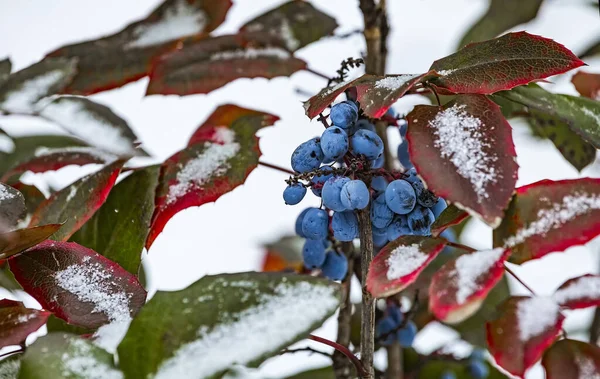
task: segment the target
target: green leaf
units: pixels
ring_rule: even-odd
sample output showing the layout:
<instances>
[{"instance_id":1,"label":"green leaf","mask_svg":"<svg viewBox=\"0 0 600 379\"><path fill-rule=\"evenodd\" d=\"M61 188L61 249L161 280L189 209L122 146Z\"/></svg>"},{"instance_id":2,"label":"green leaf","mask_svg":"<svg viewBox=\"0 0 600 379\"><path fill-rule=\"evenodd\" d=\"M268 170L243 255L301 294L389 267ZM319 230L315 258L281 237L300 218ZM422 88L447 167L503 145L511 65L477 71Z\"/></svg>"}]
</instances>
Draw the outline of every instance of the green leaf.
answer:
<instances>
[{"instance_id":1,"label":"green leaf","mask_svg":"<svg viewBox=\"0 0 600 379\"><path fill-rule=\"evenodd\" d=\"M21 365L21 361L18 355L14 355L10 357L1 361L0 362L0 374L2 379L17 379L19 371Z\"/></svg>"},{"instance_id":2,"label":"green leaf","mask_svg":"<svg viewBox=\"0 0 600 379\"><path fill-rule=\"evenodd\" d=\"M530 116L527 120L537 135L547 138L552 142L566 160L579 171L580 171L594 161L596 156L596 150L593 145L587 142L569 128L568 124L560 119L552 115L532 109L529 112Z\"/></svg>"},{"instance_id":3,"label":"green leaf","mask_svg":"<svg viewBox=\"0 0 600 379\"><path fill-rule=\"evenodd\" d=\"M103 378L108 379L122 379L123 375L114 365L112 355L90 343L89 341L70 334L62 333L51 333L36 340L34 344L28 347L26 352L22 357L19 379L58 379L62 378L77 379Z\"/></svg>"},{"instance_id":4,"label":"green leaf","mask_svg":"<svg viewBox=\"0 0 600 379\"><path fill-rule=\"evenodd\" d=\"M63 320L53 315L51 315L48 319L46 326L47 326L48 333L55 332L62 332L74 334L79 335L89 334L93 334L94 330L70 324Z\"/></svg>"},{"instance_id":5,"label":"green leaf","mask_svg":"<svg viewBox=\"0 0 600 379\"><path fill-rule=\"evenodd\" d=\"M503 97L559 119L566 123L572 131L576 133L596 148L600 148L600 102L585 98L552 93L545 90L539 86L534 84L529 84L531 85L518 87L498 94Z\"/></svg>"},{"instance_id":6,"label":"green leaf","mask_svg":"<svg viewBox=\"0 0 600 379\"><path fill-rule=\"evenodd\" d=\"M251 32L264 31L282 38L290 51L295 51L326 36L331 35L338 25L335 19L317 9L308 2L292 0L249 21L239 29L243 32Z\"/></svg>"},{"instance_id":7,"label":"green leaf","mask_svg":"<svg viewBox=\"0 0 600 379\"><path fill-rule=\"evenodd\" d=\"M5 59L0 60L0 87L8 77L10 75L12 67L12 64L9 58L5 58Z\"/></svg>"},{"instance_id":8,"label":"green leaf","mask_svg":"<svg viewBox=\"0 0 600 379\"><path fill-rule=\"evenodd\" d=\"M176 292L158 292L142 309L133 321L125 338L118 348L121 366L127 378L145 378L156 374L155 378L179 377L214 378L235 364L255 366L281 349L301 339L321 325L339 306L339 285L328 280L312 277L274 273L243 273L212 276L206 276L187 288Z\"/></svg>"},{"instance_id":9,"label":"green leaf","mask_svg":"<svg viewBox=\"0 0 600 379\"><path fill-rule=\"evenodd\" d=\"M304 371L291 376L284 378L287 379L334 379L335 375L332 366L326 366L326 367L315 369Z\"/></svg>"},{"instance_id":10,"label":"green leaf","mask_svg":"<svg viewBox=\"0 0 600 379\"><path fill-rule=\"evenodd\" d=\"M18 223L18 222L24 218L27 212L24 196L16 189L10 186L0 183L0 233L5 232L3 231L13 229Z\"/></svg>"},{"instance_id":11,"label":"green leaf","mask_svg":"<svg viewBox=\"0 0 600 379\"><path fill-rule=\"evenodd\" d=\"M472 27L463 37L458 46L460 48L472 42L479 42L493 38L509 29L532 20L536 17L543 0L491 0L488 8L486 12Z\"/></svg>"},{"instance_id":12,"label":"green leaf","mask_svg":"<svg viewBox=\"0 0 600 379\"><path fill-rule=\"evenodd\" d=\"M106 201L89 221L85 223L81 229L74 234L71 240L89 248L117 263L132 274L137 275L141 261L141 255L149 229L152 215L154 210L154 195L158 180L160 166L153 166L136 171L115 186L111 191Z\"/></svg>"},{"instance_id":13,"label":"green leaf","mask_svg":"<svg viewBox=\"0 0 600 379\"><path fill-rule=\"evenodd\" d=\"M453 372L457 379L473 379L474 377L469 372L466 364L467 362L448 359L446 360L441 359L437 360L431 360L424 364L419 370L418 379L426 379L441 378L442 374L447 371ZM489 370L489 374L485 379L504 379L508 378L492 365L487 362L485 363Z\"/></svg>"}]
</instances>

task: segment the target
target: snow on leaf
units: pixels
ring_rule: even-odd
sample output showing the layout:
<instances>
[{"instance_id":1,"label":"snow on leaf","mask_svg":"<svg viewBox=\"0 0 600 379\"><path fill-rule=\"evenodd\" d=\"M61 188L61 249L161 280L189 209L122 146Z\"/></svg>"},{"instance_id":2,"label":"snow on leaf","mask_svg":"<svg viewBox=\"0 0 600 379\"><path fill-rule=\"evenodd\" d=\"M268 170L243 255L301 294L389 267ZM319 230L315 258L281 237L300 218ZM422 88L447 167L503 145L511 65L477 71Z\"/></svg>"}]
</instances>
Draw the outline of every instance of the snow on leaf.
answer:
<instances>
[{"instance_id":1,"label":"snow on leaf","mask_svg":"<svg viewBox=\"0 0 600 379\"><path fill-rule=\"evenodd\" d=\"M571 309L576 309L600 305L600 276L596 275L586 275L570 279L561 285L553 295L553 299L562 306Z\"/></svg>"},{"instance_id":2,"label":"snow on leaf","mask_svg":"<svg viewBox=\"0 0 600 379\"><path fill-rule=\"evenodd\" d=\"M10 186L0 183L0 234L8 230L12 230L25 216L27 211L24 196L16 189Z\"/></svg>"},{"instance_id":3,"label":"snow on leaf","mask_svg":"<svg viewBox=\"0 0 600 379\"><path fill-rule=\"evenodd\" d=\"M74 375L77 377L95 379L123 379L123 373L111 367L107 364L99 361L92 355L93 351L89 343L81 339L73 339L70 345L69 351L65 352L61 357L64 367L63 375Z\"/></svg>"},{"instance_id":4,"label":"snow on leaf","mask_svg":"<svg viewBox=\"0 0 600 379\"><path fill-rule=\"evenodd\" d=\"M285 59L289 59L291 57L291 53L284 49L276 47L268 47L263 49L259 49L251 48L217 52L210 56L210 60L219 60L217 61L238 59L249 60L256 59L260 57L271 57L284 60Z\"/></svg>"},{"instance_id":5,"label":"snow on leaf","mask_svg":"<svg viewBox=\"0 0 600 379\"><path fill-rule=\"evenodd\" d=\"M542 297L533 297L519 302L517 309L517 315L519 335L520 341L525 342L538 336L558 321L560 307L552 298Z\"/></svg>"},{"instance_id":6,"label":"snow on leaf","mask_svg":"<svg viewBox=\"0 0 600 379\"><path fill-rule=\"evenodd\" d=\"M546 379L600 379L600 348L596 345L575 340L567 339L563 339L558 341L549 349L545 352L542 360L542 364L546 372Z\"/></svg>"},{"instance_id":7,"label":"snow on leaf","mask_svg":"<svg viewBox=\"0 0 600 379\"><path fill-rule=\"evenodd\" d=\"M379 252L370 265L367 280L367 288L372 295L376 297L385 297L390 296L401 291L416 280L419 275L427 266L441 251L445 245L446 240L439 238L426 237L418 236L403 236L387 245Z\"/></svg>"},{"instance_id":8,"label":"snow on leaf","mask_svg":"<svg viewBox=\"0 0 600 379\"><path fill-rule=\"evenodd\" d=\"M0 154L3 153L10 154L14 152L15 148L15 144L11 137L6 134L0 129Z\"/></svg>"},{"instance_id":9,"label":"snow on leaf","mask_svg":"<svg viewBox=\"0 0 600 379\"><path fill-rule=\"evenodd\" d=\"M422 74L404 74L396 76L388 76L383 78L376 81L374 87L388 90L392 91L396 90L404 85L409 81L421 75Z\"/></svg>"}]
</instances>

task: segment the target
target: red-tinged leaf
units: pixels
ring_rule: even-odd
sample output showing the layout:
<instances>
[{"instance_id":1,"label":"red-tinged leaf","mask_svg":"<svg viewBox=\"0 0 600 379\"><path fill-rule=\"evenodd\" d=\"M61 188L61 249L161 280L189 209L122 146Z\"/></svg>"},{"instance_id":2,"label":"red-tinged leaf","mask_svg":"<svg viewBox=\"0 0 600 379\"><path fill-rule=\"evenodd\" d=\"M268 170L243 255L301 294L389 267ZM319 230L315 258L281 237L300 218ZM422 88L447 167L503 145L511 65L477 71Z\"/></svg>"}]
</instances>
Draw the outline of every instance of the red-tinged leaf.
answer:
<instances>
[{"instance_id":1,"label":"red-tinged leaf","mask_svg":"<svg viewBox=\"0 0 600 379\"><path fill-rule=\"evenodd\" d=\"M239 78L272 78L280 76L288 76L306 67L306 62L293 56L285 47L281 40L266 33L241 33L243 34L221 36L204 39L187 45L182 49L164 55L158 59L153 67L146 94L168 94L187 95L201 93L208 93L225 85Z\"/></svg>"},{"instance_id":2,"label":"red-tinged leaf","mask_svg":"<svg viewBox=\"0 0 600 379\"><path fill-rule=\"evenodd\" d=\"M600 74L594 73L588 73L580 71L575 74L572 78L571 81L577 91L583 96L596 100L600 100Z\"/></svg>"},{"instance_id":3,"label":"red-tinged leaf","mask_svg":"<svg viewBox=\"0 0 600 379\"><path fill-rule=\"evenodd\" d=\"M25 217L27 210L24 197L18 190L10 186L0 183L0 233L13 228L21 220Z\"/></svg>"},{"instance_id":4,"label":"red-tinged leaf","mask_svg":"<svg viewBox=\"0 0 600 379\"><path fill-rule=\"evenodd\" d=\"M11 179L17 180L22 174L28 171L35 173L41 173L49 171L54 171L70 165L76 165L81 166L89 164L102 164L114 160L115 156L103 152L93 148L83 147L75 147L71 148L59 148L53 149L41 148L37 150L35 156L28 160L7 171L0 180L7 181Z\"/></svg>"},{"instance_id":5,"label":"red-tinged leaf","mask_svg":"<svg viewBox=\"0 0 600 379\"><path fill-rule=\"evenodd\" d=\"M21 182L17 182L13 184L13 187L22 193L25 199L25 204L27 209L27 213L25 219L29 219L42 201L46 200L45 196L36 186L32 185L28 185Z\"/></svg>"},{"instance_id":6,"label":"red-tinged leaf","mask_svg":"<svg viewBox=\"0 0 600 379\"><path fill-rule=\"evenodd\" d=\"M432 236L436 237L440 235L443 231L452 226L460 224L461 222L469 216L467 212L459 208L452 204L450 204L438 217L432 225L431 228L431 232Z\"/></svg>"},{"instance_id":7,"label":"red-tinged leaf","mask_svg":"<svg viewBox=\"0 0 600 379\"><path fill-rule=\"evenodd\" d=\"M276 116L231 105L223 105L216 109L207 122L199 127L192 137L194 143L169 158L162 166L155 201L156 205L146 245L148 249L170 218L180 211L193 206L199 206L216 200L222 195L241 185L249 174L257 165L261 154L255 132L264 127L271 125L278 120ZM219 125L218 119L225 121Z\"/></svg>"},{"instance_id":8,"label":"red-tinged leaf","mask_svg":"<svg viewBox=\"0 0 600 379\"><path fill-rule=\"evenodd\" d=\"M55 193L49 198L40 204L30 220L30 227L45 224L51 224L64 223L61 229L53 235L53 239L66 242L95 212L103 204L116 181L124 161L117 161L97 171L78 180L67 187Z\"/></svg>"},{"instance_id":9,"label":"red-tinged leaf","mask_svg":"<svg viewBox=\"0 0 600 379\"><path fill-rule=\"evenodd\" d=\"M301 272L304 266L303 263L302 253L303 239L297 236L286 236L273 243L265 245L265 253L263 259L261 271L268 272L277 272L288 271Z\"/></svg>"},{"instance_id":10,"label":"red-tinged leaf","mask_svg":"<svg viewBox=\"0 0 600 379\"><path fill-rule=\"evenodd\" d=\"M453 54L434 62L430 69L438 72L441 76L432 80L433 84L452 93L466 93L491 94L498 91L507 90L536 80L563 73L581 66L585 63L577 58L572 52L562 45L552 40L522 32L507 34L501 37L487 41L470 44Z\"/></svg>"},{"instance_id":11,"label":"red-tinged leaf","mask_svg":"<svg viewBox=\"0 0 600 379\"><path fill-rule=\"evenodd\" d=\"M325 36L332 35L337 26L335 19L315 8L309 2L292 0L249 21L239 29L243 32L267 32L273 35L283 38L286 46L290 51L295 51Z\"/></svg>"},{"instance_id":12,"label":"red-tinged leaf","mask_svg":"<svg viewBox=\"0 0 600 379\"><path fill-rule=\"evenodd\" d=\"M62 224L50 224L41 226L16 230L0 234L0 259L5 259L11 256L19 253L47 239L58 230L59 230Z\"/></svg>"},{"instance_id":13,"label":"red-tinged leaf","mask_svg":"<svg viewBox=\"0 0 600 379\"><path fill-rule=\"evenodd\" d=\"M0 109L9 112L26 113L30 113L34 112L36 103L41 99L59 92L70 82L76 72L76 60L60 58L58 59L47 59L25 68L9 76L7 80L0 86Z\"/></svg>"},{"instance_id":14,"label":"red-tinged leaf","mask_svg":"<svg viewBox=\"0 0 600 379\"><path fill-rule=\"evenodd\" d=\"M342 82L322 89L320 92L313 96L303 104L306 114L311 120L317 116L325 109L342 93L347 89L355 85L357 79Z\"/></svg>"},{"instance_id":15,"label":"red-tinged leaf","mask_svg":"<svg viewBox=\"0 0 600 379\"><path fill-rule=\"evenodd\" d=\"M546 379L596 379L600 378L600 348L592 344L569 339L564 339L557 342L543 354L542 364L546 372Z\"/></svg>"},{"instance_id":16,"label":"red-tinged leaf","mask_svg":"<svg viewBox=\"0 0 600 379\"><path fill-rule=\"evenodd\" d=\"M567 280L567 281L559 287L554 294L553 297L556 302L563 307L571 309L578 309L595 306L600 306L600 275L593 275L589 274Z\"/></svg>"},{"instance_id":17,"label":"red-tinged leaf","mask_svg":"<svg viewBox=\"0 0 600 379\"><path fill-rule=\"evenodd\" d=\"M436 256L441 252L445 245L446 241L441 238L437 238L418 236L403 236L387 245L381 250L370 264L367 279L367 288L372 295L376 297L385 297L393 295L401 291L416 280L419 275Z\"/></svg>"},{"instance_id":18,"label":"red-tinged leaf","mask_svg":"<svg viewBox=\"0 0 600 379\"><path fill-rule=\"evenodd\" d=\"M416 107L407 117L409 125L407 135L411 160L430 190L494 227L501 223L506 207L513 193L517 178L516 154L513 143L511 127L503 116L498 106L482 95L458 95L455 99L442 107L421 105Z\"/></svg>"},{"instance_id":19,"label":"red-tinged leaf","mask_svg":"<svg viewBox=\"0 0 600 379\"><path fill-rule=\"evenodd\" d=\"M47 318L52 314L46 311L26 308L23 303L6 299L0 300L0 348L12 345L18 345L24 342L29 334L33 333L46 323Z\"/></svg>"},{"instance_id":20,"label":"red-tinged leaf","mask_svg":"<svg viewBox=\"0 0 600 379\"><path fill-rule=\"evenodd\" d=\"M459 323L473 315L481 306L487 295L502 278L504 271L504 262L508 257L511 251L498 248L493 250L477 251L463 255L445 264L436 273L433 277L429 289L429 307L432 313L440 320L451 324Z\"/></svg>"},{"instance_id":21,"label":"red-tinged leaf","mask_svg":"<svg viewBox=\"0 0 600 379\"><path fill-rule=\"evenodd\" d=\"M86 95L115 88L144 77L149 73L152 59L163 53L177 48L179 40L189 37L202 38L222 23L232 3L230 0L166 0L147 17L131 24L118 33L102 38L64 46L48 54L49 57L76 57L78 61L78 74L64 92L74 94Z\"/></svg>"},{"instance_id":22,"label":"red-tinged leaf","mask_svg":"<svg viewBox=\"0 0 600 379\"><path fill-rule=\"evenodd\" d=\"M129 273L117 264L86 248L75 243L52 241L46 241L9 260L9 266L19 284L45 308L51 311L58 317L71 324L87 328L97 328L110 322L126 322L136 314L145 302L146 293L135 276Z\"/></svg>"},{"instance_id":23,"label":"red-tinged leaf","mask_svg":"<svg viewBox=\"0 0 600 379\"><path fill-rule=\"evenodd\" d=\"M506 216L499 227L494 230L494 247L505 246L511 248L512 254L509 261L519 264L532 259L540 258L551 252L560 252L572 246L584 244L600 233L600 179L584 178L582 179L557 181L545 180L518 188L515 195L506 211Z\"/></svg>"},{"instance_id":24,"label":"red-tinged leaf","mask_svg":"<svg viewBox=\"0 0 600 379\"><path fill-rule=\"evenodd\" d=\"M498 308L499 314L498 318L486 324L486 330L488 347L497 364L510 373L516 376L523 377L527 369L537 362L542 356L543 352L553 343L561 330L564 319L559 307L551 298L541 297L528 297L521 296L510 298Z\"/></svg>"}]
</instances>

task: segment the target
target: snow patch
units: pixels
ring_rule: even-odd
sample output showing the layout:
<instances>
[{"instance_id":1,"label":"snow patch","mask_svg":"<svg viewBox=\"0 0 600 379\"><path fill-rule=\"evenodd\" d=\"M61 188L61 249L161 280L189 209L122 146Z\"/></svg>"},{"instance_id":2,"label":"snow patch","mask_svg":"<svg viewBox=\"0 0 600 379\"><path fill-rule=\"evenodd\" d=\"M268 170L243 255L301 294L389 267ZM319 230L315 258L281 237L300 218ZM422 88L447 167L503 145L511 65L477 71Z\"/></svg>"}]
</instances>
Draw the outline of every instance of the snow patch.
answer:
<instances>
[{"instance_id":1,"label":"snow patch","mask_svg":"<svg viewBox=\"0 0 600 379\"><path fill-rule=\"evenodd\" d=\"M16 89L8 92L8 96L4 100L0 102L0 109L10 112L31 112L38 100L49 95L49 90L64 79L65 73L60 70L53 70L26 80Z\"/></svg>"},{"instance_id":2,"label":"snow patch","mask_svg":"<svg viewBox=\"0 0 600 379\"><path fill-rule=\"evenodd\" d=\"M155 379L177 379L187 377L200 378L209 377L237 363L243 365L256 359L276 348L286 344L302 333L310 329L315 321L322 319L333 310L337 308L339 302L335 289L331 287L317 286L304 282L290 284L283 283L276 286L274 294L259 296L260 303L254 307L240 312L232 321L220 324L211 329L205 326L199 329L197 339L180 347L171 358L163 362L156 375Z\"/></svg>"},{"instance_id":3,"label":"snow patch","mask_svg":"<svg viewBox=\"0 0 600 379\"><path fill-rule=\"evenodd\" d=\"M80 339L73 339L69 346L69 352L64 352L61 358L63 363L64 369L62 374L66 377L70 377L70 375L76 375L79 377L89 379L122 379L124 374L105 363L100 361L94 356L94 352L89 344Z\"/></svg>"},{"instance_id":4,"label":"snow patch","mask_svg":"<svg viewBox=\"0 0 600 379\"><path fill-rule=\"evenodd\" d=\"M392 76L388 76L375 82L375 88L384 89L391 91L395 91L397 90L411 80L421 75L419 74L402 74L404 75Z\"/></svg>"},{"instance_id":5,"label":"snow patch","mask_svg":"<svg viewBox=\"0 0 600 379\"><path fill-rule=\"evenodd\" d=\"M21 361L17 359L11 359L13 360L4 361L0 362L0 379L15 379L17 378L21 363Z\"/></svg>"},{"instance_id":6,"label":"snow patch","mask_svg":"<svg viewBox=\"0 0 600 379\"><path fill-rule=\"evenodd\" d=\"M444 76L446 76L451 74L457 70L458 69L449 69L451 70L446 70L436 71L439 75Z\"/></svg>"},{"instance_id":7,"label":"snow patch","mask_svg":"<svg viewBox=\"0 0 600 379\"><path fill-rule=\"evenodd\" d=\"M597 195L592 195L578 191L573 194L567 195L563 198L561 202L553 204L551 208L542 209L538 211L536 220L530 223L524 228L518 230L515 235L508 238L504 241L505 247L512 247L522 243L527 239L535 235L543 236L551 230L560 228L563 225L578 216L585 214L590 211L600 209L600 197Z\"/></svg>"},{"instance_id":8,"label":"snow patch","mask_svg":"<svg viewBox=\"0 0 600 379\"><path fill-rule=\"evenodd\" d=\"M473 295L480 287L477 282L479 278L490 270L498 261L501 257L504 251L501 247L496 249L484 251L478 251L473 253L460 256L456 261L454 274L457 287L456 298L457 304L463 304L469 296Z\"/></svg>"},{"instance_id":9,"label":"snow patch","mask_svg":"<svg viewBox=\"0 0 600 379\"><path fill-rule=\"evenodd\" d=\"M291 51L297 50L300 46L300 41L295 37L294 32L289 22L286 18L282 18L279 32L280 31L279 35L285 42L287 48Z\"/></svg>"},{"instance_id":10,"label":"snow patch","mask_svg":"<svg viewBox=\"0 0 600 379\"><path fill-rule=\"evenodd\" d=\"M240 149L240 144L235 141L235 132L228 128L224 127L217 127L215 130L215 138L219 143L208 141L204 143L204 149L199 153L197 157L187 162L184 168L178 172L176 179L177 183L169 188L166 203L170 204L186 194L195 186L201 186L214 177L225 174L231 166L228 161L236 155Z\"/></svg>"},{"instance_id":11,"label":"snow patch","mask_svg":"<svg viewBox=\"0 0 600 379\"><path fill-rule=\"evenodd\" d=\"M594 362L594 360L589 357L580 355L575 355L575 362L577 366L578 370L578 379L600 379L600 374L596 369L596 365Z\"/></svg>"},{"instance_id":12,"label":"snow patch","mask_svg":"<svg viewBox=\"0 0 600 379\"><path fill-rule=\"evenodd\" d=\"M347 85L355 79L353 79L351 80L344 81L333 86L326 88L324 91L319 97L322 98L326 97L340 89Z\"/></svg>"},{"instance_id":13,"label":"snow patch","mask_svg":"<svg viewBox=\"0 0 600 379\"><path fill-rule=\"evenodd\" d=\"M597 114L589 109L584 107L581 107L582 112L588 116L594 119L595 122L597 126L600 126L600 115L598 114Z\"/></svg>"},{"instance_id":14,"label":"snow patch","mask_svg":"<svg viewBox=\"0 0 600 379\"><path fill-rule=\"evenodd\" d=\"M387 277L388 280L394 280L412 273L425 263L429 256L429 255L421 251L419 244L413 244L409 246L399 246L392 251L386 262L388 266Z\"/></svg>"},{"instance_id":15,"label":"snow patch","mask_svg":"<svg viewBox=\"0 0 600 379\"><path fill-rule=\"evenodd\" d=\"M217 60L250 59L256 59L260 57L271 57L279 59L287 59L291 57L291 54L286 50L282 48L276 47L254 48L250 48L227 51L218 52L211 55L210 60Z\"/></svg>"},{"instance_id":16,"label":"snow patch","mask_svg":"<svg viewBox=\"0 0 600 379\"><path fill-rule=\"evenodd\" d=\"M28 322L28 321L37 317L36 313L28 313L26 314L20 314L17 318L17 322L22 324Z\"/></svg>"},{"instance_id":17,"label":"snow patch","mask_svg":"<svg viewBox=\"0 0 600 379\"><path fill-rule=\"evenodd\" d=\"M7 186L0 184L0 202L3 201L12 199L16 197L15 193L9 191Z\"/></svg>"},{"instance_id":18,"label":"snow patch","mask_svg":"<svg viewBox=\"0 0 600 379\"><path fill-rule=\"evenodd\" d=\"M464 109L467 106L458 104L437 114L429 124L434 130L435 137L434 146L439 149L442 157L450 160L457 169L457 173L470 181L480 201L489 198L486 188L497 181L497 173L492 165L497 159L493 150L489 153L483 150L491 146L479 129L484 125L481 120L468 114Z\"/></svg>"},{"instance_id":19,"label":"snow patch","mask_svg":"<svg viewBox=\"0 0 600 379\"><path fill-rule=\"evenodd\" d=\"M93 335L93 343L97 346L107 351L112 354L115 354L118 346L125 336L131 322L131 317L130 319L120 322L114 322L101 326Z\"/></svg>"},{"instance_id":20,"label":"snow patch","mask_svg":"<svg viewBox=\"0 0 600 379\"><path fill-rule=\"evenodd\" d=\"M74 184L70 186L70 189L66 199L66 202L69 202L76 196L79 186Z\"/></svg>"},{"instance_id":21,"label":"snow patch","mask_svg":"<svg viewBox=\"0 0 600 379\"><path fill-rule=\"evenodd\" d=\"M124 48L143 48L157 45L182 38L188 36L198 34L203 32L209 20L207 14L202 10L192 6L185 0L178 0L170 7L166 11L162 19L154 23L139 25L133 31L135 40L127 44Z\"/></svg>"},{"instance_id":22,"label":"snow patch","mask_svg":"<svg viewBox=\"0 0 600 379\"><path fill-rule=\"evenodd\" d=\"M526 342L535 337L545 332L554 327L558 320L560 307L551 297L534 297L519 301L517 308L517 316L519 332L519 337L522 342Z\"/></svg>"},{"instance_id":23,"label":"snow patch","mask_svg":"<svg viewBox=\"0 0 600 379\"><path fill-rule=\"evenodd\" d=\"M64 147L58 148L38 147L34 153L35 157L43 157L56 154L84 154L89 155L96 159L101 160L105 162L109 162L114 160L117 158L113 155L91 147Z\"/></svg>"},{"instance_id":24,"label":"snow patch","mask_svg":"<svg viewBox=\"0 0 600 379\"><path fill-rule=\"evenodd\" d=\"M7 135L0 132L0 153L5 153L9 154L15 151L15 145L13 140Z\"/></svg>"},{"instance_id":25,"label":"snow patch","mask_svg":"<svg viewBox=\"0 0 600 379\"><path fill-rule=\"evenodd\" d=\"M118 155L130 155L135 154L135 150L130 141L117 126L98 116L88 110L79 102L77 97L62 97L50 103L39 112L44 116L55 121L72 134L82 139L90 144L103 150Z\"/></svg>"},{"instance_id":26,"label":"snow patch","mask_svg":"<svg viewBox=\"0 0 600 379\"><path fill-rule=\"evenodd\" d=\"M596 299L600 298L600 277L589 276L591 277L582 277L563 288L557 290L553 296L553 299L560 304L565 304L569 302L584 299Z\"/></svg>"}]
</instances>

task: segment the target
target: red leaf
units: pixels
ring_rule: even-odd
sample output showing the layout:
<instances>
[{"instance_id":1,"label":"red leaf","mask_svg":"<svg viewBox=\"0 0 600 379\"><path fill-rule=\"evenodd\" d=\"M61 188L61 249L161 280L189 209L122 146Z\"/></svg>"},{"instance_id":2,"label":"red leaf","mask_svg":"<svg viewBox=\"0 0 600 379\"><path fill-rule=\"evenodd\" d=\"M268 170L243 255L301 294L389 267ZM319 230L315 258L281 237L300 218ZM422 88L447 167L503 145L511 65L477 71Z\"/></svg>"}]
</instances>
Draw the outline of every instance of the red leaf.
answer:
<instances>
[{"instance_id":1,"label":"red leaf","mask_svg":"<svg viewBox=\"0 0 600 379\"><path fill-rule=\"evenodd\" d=\"M564 339L557 342L543 354L542 363L546 372L546 379L596 379L600 378L600 348L589 343L568 339Z\"/></svg>"},{"instance_id":2,"label":"red leaf","mask_svg":"<svg viewBox=\"0 0 600 379\"><path fill-rule=\"evenodd\" d=\"M440 214L431 227L431 234L435 237L439 236L443 231L452 226L460 224L464 219L468 217L468 213L466 211L462 210L451 204Z\"/></svg>"},{"instance_id":3,"label":"red leaf","mask_svg":"<svg viewBox=\"0 0 600 379\"><path fill-rule=\"evenodd\" d=\"M367 279L367 289L374 297L385 297L393 295L401 291L416 280L419 275L436 256L441 252L447 241L441 238L437 238L418 236L402 236L384 247L377 255L370 264Z\"/></svg>"},{"instance_id":4,"label":"red leaf","mask_svg":"<svg viewBox=\"0 0 600 379\"><path fill-rule=\"evenodd\" d=\"M494 246L507 246L513 251L509 261L520 264L529 260L539 258L551 252L558 252L563 251L569 247L583 244L589 241L600 233L600 179L584 178L582 179L556 181L544 180L518 188L514 197L506 211L506 216L499 227L494 230Z\"/></svg>"},{"instance_id":5,"label":"red leaf","mask_svg":"<svg viewBox=\"0 0 600 379\"><path fill-rule=\"evenodd\" d=\"M146 292L136 278L117 264L89 249L74 243L51 241L46 241L9 260L9 266L19 284L45 308L51 311L58 317L71 324L87 328L97 328L107 323L128 321L136 314L145 302Z\"/></svg>"},{"instance_id":6,"label":"red leaf","mask_svg":"<svg viewBox=\"0 0 600 379\"><path fill-rule=\"evenodd\" d=\"M524 377L525 371L540 359L544 351L551 345L558 335L562 327L564 317L559 311L559 306L551 298L541 297L526 297L520 296L510 298L498 308L499 316L496 320L486 323L486 331L489 350L496 361L503 369L516 376Z\"/></svg>"},{"instance_id":7,"label":"red leaf","mask_svg":"<svg viewBox=\"0 0 600 379\"><path fill-rule=\"evenodd\" d=\"M511 251L498 248L493 250L479 251L463 255L445 264L439 269L433 277L429 289L429 307L432 313L440 320L451 324L459 323L471 316L480 308L487 295L500 280L504 272L504 262L508 257Z\"/></svg>"},{"instance_id":8,"label":"red leaf","mask_svg":"<svg viewBox=\"0 0 600 379\"><path fill-rule=\"evenodd\" d=\"M65 241L85 223L105 201L109 193L116 181L124 161L117 161L96 172L82 178L73 183L69 186L55 193L48 199L42 202L33 215L29 227L44 224L57 224L64 223L63 227L52 237L55 239Z\"/></svg>"},{"instance_id":9,"label":"red leaf","mask_svg":"<svg viewBox=\"0 0 600 379\"><path fill-rule=\"evenodd\" d=\"M442 76L431 80L433 84L452 93L467 93L488 94L513 88L533 81L569 71L574 68L582 66L584 62L577 58L572 52L562 45L549 39L523 32L507 34L498 38L482 42L470 44L453 54L434 62L430 69L435 71Z\"/></svg>"},{"instance_id":10,"label":"red leaf","mask_svg":"<svg viewBox=\"0 0 600 379\"><path fill-rule=\"evenodd\" d=\"M102 152L93 148L85 147L73 147L69 148L62 148L50 149L44 148L36 150L35 156L28 160L17 165L4 174L2 181L7 181L15 176L19 176L25 172L30 171L34 173L39 173L58 170L69 165L77 165L81 166L89 164L99 164L114 160L114 156Z\"/></svg>"},{"instance_id":11,"label":"red leaf","mask_svg":"<svg viewBox=\"0 0 600 379\"><path fill-rule=\"evenodd\" d=\"M554 300L563 307L571 309L578 309L595 306L600 306L600 275L593 275L589 274L567 280L557 289L553 296Z\"/></svg>"},{"instance_id":12,"label":"red leaf","mask_svg":"<svg viewBox=\"0 0 600 379\"><path fill-rule=\"evenodd\" d=\"M160 57L153 66L146 94L169 94L186 95L211 92L238 78L273 78L279 76L289 76L295 72L306 68L306 62L293 56L285 47L284 43L277 37L264 33L241 33L241 34L213 37L195 42L187 45L182 49L171 52Z\"/></svg>"},{"instance_id":13,"label":"red leaf","mask_svg":"<svg viewBox=\"0 0 600 379\"><path fill-rule=\"evenodd\" d=\"M171 217L182 210L194 206L199 206L216 200L222 195L241 185L249 174L257 165L261 153L258 144L258 138L253 134L260 129L272 124L280 118L273 115L231 105L223 105L216 109L206 122L194 133L188 146L165 161L161 168L161 175L157 189L155 210L146 244L148 249Z\"/></svg>"},{"instance_id":14,"label":"red leaf","mask_svg":"<svg viewBox=\"0 0 600 379\"><path fill-rule=\"evenodd\" d=\"M576 90L583 96L596 100L600 100L600 74L594 73L588 73L579 71L572 77L571 81L575 87Z\"/></svg>"},{"instance_id":15,"label":"red leaf","mask_svg":"<svg viewBox=\"0 0 600 379\"><path fill-rule=\"evenodd\" d=\"M24 342L29 334L33 333L46 323L47 318L52 314L46 311L26 308L21 302L5 299L0 300L0 348L12 345L18 345Z\"/></svg>"},{"instance_id":16,"label":"red leaf","mask_svg":"<svg viewBox=\"0 0 600 379\"><path fill-rule=\"evenodd\" d=\"M407 135L411 160L429 188L438 195L448 200L458 207L481 219L493 227L500 223L504 214L504 209L510 200L517 180L517 165L515 161L516 154L513 143L511 127L503 116L498 106L482 95L458 95L455 99L442 107L419 105L407 117L409 125Z\"/></svg>"},{"instance_id":17,"label":"red leaf","mask_svg":"<svg viewBox=\"0 0 600 379\"><path fill-rule=\"evenodd\" d=\"M86 95L118 87L146 76L149 72L151 59L178 46L178 41L187 37L201 38L207 35L224 21L226 15L232 4L231 0L166 0L147 17L131 24L118 33L102 38L64 46L48 54L49 57L76 57L78 61L78 73L65 91L66 93Z\"/></svg>"},{"instance_id":18,"label":"red leaf","mask_svg":"<svg viewBox=\"0 0 600 379\"><path fill-rule=\"evenodd\" d=\"M20 229L0 234L0 259L5 259L11 256L19 253L43 241L60 229L61 224L51 224L30 228Z\"/></svg>"}]
</instances>

